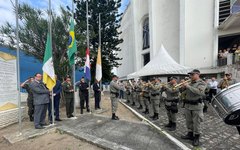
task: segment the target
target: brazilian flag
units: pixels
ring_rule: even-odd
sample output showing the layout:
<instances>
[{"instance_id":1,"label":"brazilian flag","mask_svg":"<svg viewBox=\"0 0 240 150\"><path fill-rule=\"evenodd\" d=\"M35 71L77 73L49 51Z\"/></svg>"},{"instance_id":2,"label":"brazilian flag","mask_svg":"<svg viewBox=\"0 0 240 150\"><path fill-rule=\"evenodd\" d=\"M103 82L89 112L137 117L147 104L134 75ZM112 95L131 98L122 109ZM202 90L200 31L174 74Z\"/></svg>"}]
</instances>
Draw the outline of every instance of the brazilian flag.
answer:
<instances>
[{"instance_id":1,"label":"brazilian flag","mask_svg":"<svg viewBox=\"0 0 240 150\"><path fill-rule=\"evenodd\" d=\"M68 48L68 52L67 52L69 60L71 66L73 65L75 60L74 59L74 55L77 50L76 41L74 29L74 20L75 19L71 18L70 27L69 35Z\"/></svg>"}]
</instances>

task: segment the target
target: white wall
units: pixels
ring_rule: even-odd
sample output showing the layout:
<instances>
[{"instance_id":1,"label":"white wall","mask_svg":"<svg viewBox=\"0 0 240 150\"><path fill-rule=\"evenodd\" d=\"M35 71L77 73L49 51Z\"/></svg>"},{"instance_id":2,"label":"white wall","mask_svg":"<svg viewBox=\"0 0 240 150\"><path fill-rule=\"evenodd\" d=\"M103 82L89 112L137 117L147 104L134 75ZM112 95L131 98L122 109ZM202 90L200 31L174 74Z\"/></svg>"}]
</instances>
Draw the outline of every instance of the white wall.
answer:
<instances>
[{"instance_id":1,"label":"white wall","mask_svg":"<svg viewBox=\"0 0 240 150\"><path fill-rule=\"evenodd\" d=\"M180 1L178 0L150 0L149 10L151 15L150 20L150 30L152 42L151 45L151 52L153 52L151 56L152 57L158 52L161 46L162 43L167 50L171 57L178 62L179 62L179 21L180 14L179 16L180 6Z\"/></svg>"},{"instance_id":2,"label":"white wall","mask_svg":"<svg viewBox=\"0 0 240 150\"><path fill-rule=\"evenodd\" d=\"M118 62L123 64L121 66L117 68L117 72L118 76L122 77L127 75L133 72L136 65L135 56L134 34L133 13L132 5L130 4L124 14L122 20L120 30L123 33L119 36L125 41L119 45L121 49L121 52L117 53L120 58L122 58L124 59Z\"/></svg>"},{"instance_id":3,"label":"white wall","mask_svg":"<svg viewBox=\"0 0 240 150\"><path fill-rule=\"evenodd\" d=\"M213 63L213 49L214 21L214 0L185 0L185 59L186 65L191 67L198 68L207 67L211 67Z\"/></svg>"},{"instance_id":4,"label":"white wall","mask_svg":"<svg viewBox=\"0 0 240 150\"><path fill-rule=\"evenodd\" d=\"M148 50L142 50L143 46L143 23L144 19L148 17L149 13L148 8L148 0L132 0L133 9L133 13L134 15L132 19L134 19L134 25L135 43L135 56L136 66L134 71L136 71L140 70L143 66L143 59L142 54L147 51L150 51Z\"/></svg>"}]
</instances>

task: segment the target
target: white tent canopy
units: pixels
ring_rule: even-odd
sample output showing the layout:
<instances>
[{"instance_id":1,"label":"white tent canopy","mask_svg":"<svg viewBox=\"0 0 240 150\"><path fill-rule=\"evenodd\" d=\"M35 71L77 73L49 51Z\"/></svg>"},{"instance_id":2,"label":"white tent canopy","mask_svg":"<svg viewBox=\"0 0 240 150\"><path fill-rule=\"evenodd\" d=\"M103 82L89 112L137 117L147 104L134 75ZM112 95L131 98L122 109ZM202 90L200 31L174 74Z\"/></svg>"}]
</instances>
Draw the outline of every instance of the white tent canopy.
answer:
<instances>
[{"instance_id":1,"label":"white tent canopy","mask_svg":"<svg viewBox=\"0 0 240 150\"><path fill-rule=\"evenodd\" d=\"M127 76L127 79L132 79L140 77L135 73L137 72L134 72L130 74Z\"/></svg>"},{"instance_id":2,"label":"white tent canopy","mask_svg":"<svg viewBox=\"0 0 240 150\"><path fill-rule=\"evenodd\" d=\"M192 68L180 65L170 56L166 50L163 45L162 45L159 52L158 53L152 60L141 69L138 71L134 73L129 75L130 76L144 76L159 75L163 75L176 74L174 75L187 74L190 70L191 72Z\"/></svg>"}]
</instances>

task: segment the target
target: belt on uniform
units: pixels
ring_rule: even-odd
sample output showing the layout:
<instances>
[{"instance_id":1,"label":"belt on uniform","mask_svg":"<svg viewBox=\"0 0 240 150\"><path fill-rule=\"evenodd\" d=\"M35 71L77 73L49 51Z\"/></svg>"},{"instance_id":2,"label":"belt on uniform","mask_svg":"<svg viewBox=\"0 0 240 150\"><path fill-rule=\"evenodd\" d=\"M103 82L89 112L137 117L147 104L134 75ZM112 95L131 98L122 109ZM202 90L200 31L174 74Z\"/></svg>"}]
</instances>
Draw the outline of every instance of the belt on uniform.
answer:
<instances>
[{"instance_id":1,"label":"belt on uniform","mask_svg":"<svg viewBox=\"0 0 240 150\"><path fill-rule=\"evenodd\" d=\"M148 96L142 96L145 98L151 98Z\"/></svg>"},{"instance_id":2,"label":"belt on uniform","mask_svg":"<svg viewBox=\"0 0 240 150\"><path fill-rule=\"evenodd\" d=\"M161 95L158 93L154 94L150 94L153 96Z\"/></svg>"},{"instance_id":3,"label":"belt on uniform","mask_svg":"<svg viewBox=\"0 0 240 150\"><path fill-rule=\"evenodd\" d=\"M166 102L174 102L178 103L179 99L174 99L170 100L166 99Z\"/></svg>"},{"instance_id":4,"label":"belt on uniform","mask_svg":"<svg viewBox=\"0 0 240 150\"><path fill-rule=\"evenodd\" d=\"M199 105L197 104L202 103L202 99L197 99L199 100L184 100L184 103L186 104L195 105Z\"/></svg>"}]
</instances>

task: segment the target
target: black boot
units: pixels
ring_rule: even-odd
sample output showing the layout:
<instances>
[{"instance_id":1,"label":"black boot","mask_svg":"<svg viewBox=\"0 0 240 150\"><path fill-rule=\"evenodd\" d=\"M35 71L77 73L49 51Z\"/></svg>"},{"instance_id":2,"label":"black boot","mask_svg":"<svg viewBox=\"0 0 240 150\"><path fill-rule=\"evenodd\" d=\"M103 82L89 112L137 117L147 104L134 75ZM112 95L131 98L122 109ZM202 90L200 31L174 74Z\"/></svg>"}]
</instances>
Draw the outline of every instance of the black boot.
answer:
<instances>
[{"instance_id":1,"label":"black boot","mask_svg":"<svg viewBox=\"0 0 240 150\"><path fill-rule=\"evenodd\" d=\"M137 109L142 109L143 108L141 104Z\"/></svg>"},{"instance_id":2,"label":"black boot","mask_svg":"<svg viewBox=\"0 0 240 150\"><path fill-rule=\"evenodd\" d=\"M30 122L33 122L34 121L34 117L33 116L29 116Z\"/></svg>"},{"instance_id":3,"label":"black boot","mask_svg":"<svg viewBox=\"0 0 240 150\"><path fill-rule=\"evenodd\" d=\"M194 137L192 145L195 146L199 146L199 139L200 135L199 134L195 134Z\"/></svg>"},{"instance_id":4,"label":"black boot","mask_svg":"<svg viewBox=\"0 0 240 150\"><path fill-rule=\"evenodd\" d=\"M81 109L80 112L80 114L83 114L83 109Z\"/></svg>"},{"instance_id":5,"label":"black boot","mask_svg":"<svg viewBox=\"0 0 240 150\"><path fill-rule=\"evenodd\" d=\"M182 139L189 140L193 140L193 132L189 132L185 135L181 136Z\"/></svg>"},{"instance_id":6,"label":"black boot","mask_svg":"<svg viewBox=\"0 0 240 150\"><path fill-rule=\"evenodd\" d=\"M90 112L90 110L91 109L87 108L87 112Z\"/></svg>"},{"instance_id":7,"label":"black boot","mask_svg":"<svg viewBox=\"0 0 240 150\"><path fill-rule=\"evenodd\" d=\"M171 128L170 126L169 131L175 131L176 129L176 123L173 122Z\"/></svg>"},{"instance_id":8,"label":"black boot","mask_svg":"<svg viewBox=\"0 0 240 150\"><path fill-rule=\"evenodd\" d=\"M114 112L112 115L112 120L119 120L119 119L115 114Z\"/></svg>"},{"instance_id":9,"label":"black boot","mask_svg":"<svg viewBox=\"0 0 240 150\"><path fill-rule=\"evenodd\" d=\"M208 107L206 106L204 106L203 111L205 114L207 111Z\"/></svg>"},{"instance_id":10,"label":"black boot","mask_svg":"<svg viewBox=\"0 0 240 150\"><path fill-rule=\"evenodd\" d=\"M134 102L130 105L135 106L135 102Z\"/></svg>"},{"instance_id":11,"label":"black boot","mask_svg":"<svg viewBox=\"0 0 240 150\"><path fill-rule=\"evenodd\" d=\"M172 121L168 121L170 122L163 127L165 127L170 128L172 125Z\"/></svg>"},{"instance_id":12,"label":"black boot","mask_svg":"<svg viewBox=\"0 0 240 150\"><path fill-rule=\"evenodd\" d=\"M159 118L158 113L156 113L155 118L154 116L153 120L158 120Z\"/></svg>"},{"instance_id":13,"label":"black boot","mask_svg":"<svg viewBox=\"0 0 240 150\"><path fill-rule=\"evenodd\" d=\"M144 112L141 113L148 114L149 114L149 110L146 108Z\"/></svg>"}]
</instances>

